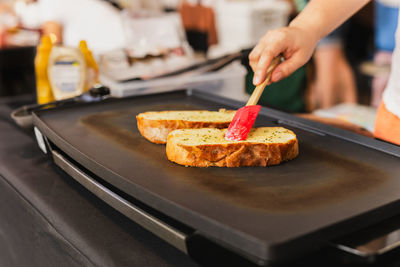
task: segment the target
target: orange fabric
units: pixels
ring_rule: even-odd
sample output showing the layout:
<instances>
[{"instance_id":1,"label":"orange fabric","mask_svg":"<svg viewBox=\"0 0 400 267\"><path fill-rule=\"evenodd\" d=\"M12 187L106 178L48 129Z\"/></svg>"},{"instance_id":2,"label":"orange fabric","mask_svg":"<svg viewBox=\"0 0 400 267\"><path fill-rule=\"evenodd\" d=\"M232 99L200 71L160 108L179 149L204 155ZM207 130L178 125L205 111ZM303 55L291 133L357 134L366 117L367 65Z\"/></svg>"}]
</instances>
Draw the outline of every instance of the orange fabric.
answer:
<instances>
[{"instance_id":1,"label":"orange fabric","mask_svg":"<svg viewBox=\"0 0 400 267\"><path fill-rule=\"evenodd\" d=\"M378 138L395 144L400 145L400 118L395 115L388 110L385 106L383 102L379 106L378 110L375 125L375 130L374 135Z\"/></svg>"},{"instance_id":2,"label":"orange fabric","mask_svg":"<svg viewBox=\"0 0 400 267\"><path fill-rule=\"evenodd\" d=\"M183 2L180 8L180 12L182 20L183 25L186 30L196 30L200 32L208 32L208 45L212 45L217 43L217 36L215 22L214 12L212 8L203 6L199 4L197 5L193 5Z\"/></svg>"}]
</instances>

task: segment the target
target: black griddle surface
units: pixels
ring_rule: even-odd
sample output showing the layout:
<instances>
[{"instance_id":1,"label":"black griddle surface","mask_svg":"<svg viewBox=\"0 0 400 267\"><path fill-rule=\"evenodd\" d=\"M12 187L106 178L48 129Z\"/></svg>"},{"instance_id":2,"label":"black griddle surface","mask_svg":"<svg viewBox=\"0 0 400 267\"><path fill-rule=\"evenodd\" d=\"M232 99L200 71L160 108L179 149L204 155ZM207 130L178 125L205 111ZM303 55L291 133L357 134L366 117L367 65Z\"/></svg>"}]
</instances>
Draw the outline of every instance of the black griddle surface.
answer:
<instances>
[{"instance_id":1,"label":"black griddle surface","mask_svg":"<svg viewBox=\"0 0 400 267\"><path fill-rule=\"evenodd\" d=\"M239 252L261 260L276 260L319 245L323 242L395 214L393 207L400 198L400 162L398 157L335 137L284 125L295 132L299 140L300 155L295 159L277 166L236 168L198 168L181 166L168 161L165 154L165 146L153 144L141 137L137 129L135 116L142 111L167 110L237 108L194 95L190 97L183 92L165 94L139 97L44 111L38 114L35 123L49 139L72 158L109 183L133 197ZM257 119L257 126L277 126L278 117L267 117L265 108Z\"/></svg>"}]
</instances>

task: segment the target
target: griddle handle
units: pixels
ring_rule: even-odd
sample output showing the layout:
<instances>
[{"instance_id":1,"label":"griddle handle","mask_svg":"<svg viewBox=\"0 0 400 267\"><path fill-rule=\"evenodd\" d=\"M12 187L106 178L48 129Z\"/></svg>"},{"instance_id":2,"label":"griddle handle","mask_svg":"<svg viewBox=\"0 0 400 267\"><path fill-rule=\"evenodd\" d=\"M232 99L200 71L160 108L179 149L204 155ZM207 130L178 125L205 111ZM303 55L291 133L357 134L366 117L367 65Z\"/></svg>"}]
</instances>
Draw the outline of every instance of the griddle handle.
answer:
<instances>
[{"instance_id":1,"label":"griddle handle","mask_svg":"<svg viewBox=\"0 0 400 267\"><path fill-rule=\"evenodd\" d=\"M135 222L183 252L188 254L188 251L186 242L187 236L183 233L141 209L135 206L131 203L113 192L89 176L77 167L62 155L53 149L52 151L54 162L62 169L78 182L90 191L109 205L117 210Z\"/></svg>"},{"instance_id":2,"label":"griddle handle","mask_svg":"<svg viewBox=\"0 0 400 267\"><path fill-rule=\"evenodd\" d=\"M362 262L369 263L376 262L378 258L391 254L388 252L394 253L394 251L400 252L400 234L399 221L400 217L396 216L380 224L374 225L355 234L345 237L330 244L334 249L340 251L347 261L355 260L358 262Z\"/></svg>"}]
</instances>

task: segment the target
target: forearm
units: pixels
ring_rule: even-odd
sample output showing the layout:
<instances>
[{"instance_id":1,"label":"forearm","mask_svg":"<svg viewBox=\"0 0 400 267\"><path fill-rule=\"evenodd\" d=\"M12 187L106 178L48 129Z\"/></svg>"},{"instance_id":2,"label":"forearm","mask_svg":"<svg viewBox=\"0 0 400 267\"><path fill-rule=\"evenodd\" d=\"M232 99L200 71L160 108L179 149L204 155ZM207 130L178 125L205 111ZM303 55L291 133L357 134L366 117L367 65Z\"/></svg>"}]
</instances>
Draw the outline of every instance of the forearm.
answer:
<instances>
[{"instance_id":1,"label":"forearm","mask_svg":"<svg viewBox=\"0 0 400 267\"><path fill-rule=\"evenodd\" d=\"M345 21L371 0L311 0L303 11L290 23L290 27L297 27L312 33L316 38L318 40L324 37Z\"/></svg>"}]
</instances>

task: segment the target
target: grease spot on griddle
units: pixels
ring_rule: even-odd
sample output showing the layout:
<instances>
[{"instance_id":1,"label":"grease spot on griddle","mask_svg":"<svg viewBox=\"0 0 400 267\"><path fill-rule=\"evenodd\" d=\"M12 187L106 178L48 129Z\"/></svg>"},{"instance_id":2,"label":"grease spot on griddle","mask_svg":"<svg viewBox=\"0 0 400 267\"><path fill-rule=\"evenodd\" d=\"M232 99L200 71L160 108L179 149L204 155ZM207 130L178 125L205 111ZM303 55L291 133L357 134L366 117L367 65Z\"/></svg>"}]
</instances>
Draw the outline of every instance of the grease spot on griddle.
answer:
<instances>
[{"instance_id":1,"label":"grease spot on griddle","mask_svg":"<svg viewBox=\"0 0 400 267\"><path fill-rule=\"evenodd\" d=\"M386 181L385 173L372 166L363 164L355 159L350 159L313 145L300 143L300 156L294 160L277 166L246 168L201 168L185 167L169 162L165 155L165 146L153 144L141 137L137 130L135 117L138 113L133 109L129 110L99 113L82 118L81 122L88 128L126 149L150 159L158 164L159 169L168 172L173 172L173 178L182 183L192 183L202 190L209 192L214 197L222 198L230 202L250 208L258 209L270 212L286 212L313 209L354 197L370 192ZM190 109L185 106L172 108L161 105L153 110L183 109Z\"/></svg>"}]
</instances>

